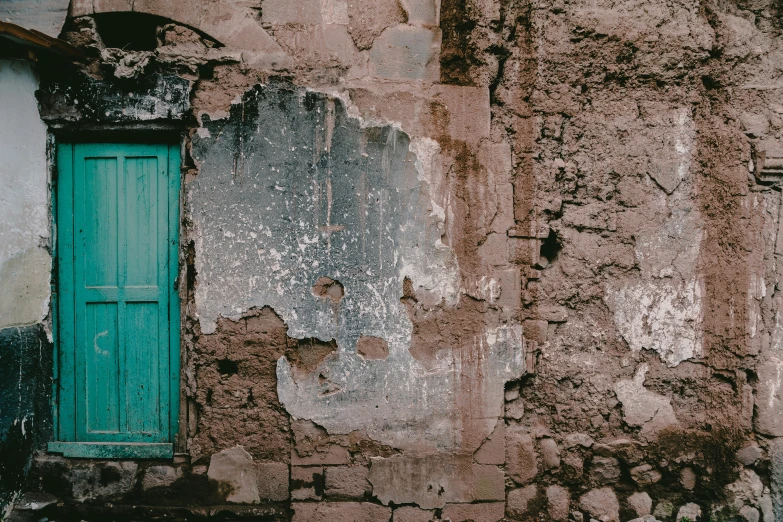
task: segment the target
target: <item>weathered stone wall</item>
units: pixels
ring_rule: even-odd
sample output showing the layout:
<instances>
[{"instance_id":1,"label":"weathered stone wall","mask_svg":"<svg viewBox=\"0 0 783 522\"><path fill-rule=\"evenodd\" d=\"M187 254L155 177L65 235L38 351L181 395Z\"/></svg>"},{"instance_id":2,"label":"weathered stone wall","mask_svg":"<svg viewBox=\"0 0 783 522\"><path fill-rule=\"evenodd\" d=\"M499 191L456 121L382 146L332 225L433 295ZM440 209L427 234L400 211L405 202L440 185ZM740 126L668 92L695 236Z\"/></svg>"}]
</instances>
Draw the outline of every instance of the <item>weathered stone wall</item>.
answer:
<instances>
[{"instance_id":1,"label":"weathered stone wall","mask_svg":"<svg viewBox=\"0 0 783 522\"><path fill-rule=\"evenodd\" d=\"M48 504L49 515L90 519L220 515L275 520L557 520L738 520L770 522L783 519L783 417L777 287L781 201L776 181L782 164L778 6L770 2L669 2L432 0L198 2L74 2L64 36L91 56L79 67L48 70L39 99L43 118L52 125L174 123L185 129L181 292L183 301L183 453L172 462L76 461L40 454L27 488L56 497L27 497L17 514ZM156 49L105 49L106 15L133 11L166 17L138 29L156 31Z\"/></svg>"}]
</instances>

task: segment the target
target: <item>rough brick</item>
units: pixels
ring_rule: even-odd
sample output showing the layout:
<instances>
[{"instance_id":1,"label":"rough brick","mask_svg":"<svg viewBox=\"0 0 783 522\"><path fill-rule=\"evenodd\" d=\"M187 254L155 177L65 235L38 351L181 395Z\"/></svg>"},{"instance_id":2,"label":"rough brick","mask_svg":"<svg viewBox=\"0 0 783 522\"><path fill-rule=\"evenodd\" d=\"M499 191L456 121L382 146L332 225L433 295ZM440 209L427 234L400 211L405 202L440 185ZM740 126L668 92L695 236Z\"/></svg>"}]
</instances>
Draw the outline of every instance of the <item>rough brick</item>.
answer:
<instances>
[{"instance_id":1,"label":"rough brick","mask_svg":"<svg viewBox=\"0 0 783 522\"><path fill-rule=\"evenodd\" d=\"M372 488L368 480L369 468L362 466L329 466L324 469L325 475L325 494L330 497L360 499L370 492Z\"/></svg>"},{"instance_id":2,"label":"rough brick","mask_svg":"<svg viewBox=\"0 0 783 522\"><path fill-rule=\"evenodd\" d=\"M430 522L434 516L434 512L430 510L425 510L412 506L402 506L394 510L393 517L393 522Z\"/></svg>"},{"instance_id":3,"label":"rough brick","mask_svg":"<svg viewBox=\"0 0 783 522\"><path fill-rule=\"evenodd\" d=\"M300 503L294 502L292 506L294 511L292 522L389 522L391 515L391 508L370 503L349 502L317 503Z\"/></svg>"},{"instance_id":4,"label":"rough brick","mask_svg":"<svg viewBox=\"0 0 783 522\"><path fill-rule=\"evenodd\" d=\"M503 520L505 512L505 503L481 503L479 504L447 504L443 510L443 519L447 518L454 522L498 522Z\"/></svg>"},{"instance_id":5,"label":"rough brick","mask_svg":"<svg viewBox=\"0 0 783 522\"><path fill-rule=\"evenodd\" d=\"M282 501L289 499L289 467L286 463L278 462L261 462L256 464L257 474L257 485L260 498L265 500Z\"/></svg>"},{"instance_id":6,"label":"rough brick","mask_svg":"<svg viewBox=\"0 0 783 522\"><path fill-rule=\"evenodd\" d=\"M307 467L291 466L291 498L295 500L300 500L319 499L323 496L324 490L324 468L316 466Z\"/></svg>"}]
</instances>

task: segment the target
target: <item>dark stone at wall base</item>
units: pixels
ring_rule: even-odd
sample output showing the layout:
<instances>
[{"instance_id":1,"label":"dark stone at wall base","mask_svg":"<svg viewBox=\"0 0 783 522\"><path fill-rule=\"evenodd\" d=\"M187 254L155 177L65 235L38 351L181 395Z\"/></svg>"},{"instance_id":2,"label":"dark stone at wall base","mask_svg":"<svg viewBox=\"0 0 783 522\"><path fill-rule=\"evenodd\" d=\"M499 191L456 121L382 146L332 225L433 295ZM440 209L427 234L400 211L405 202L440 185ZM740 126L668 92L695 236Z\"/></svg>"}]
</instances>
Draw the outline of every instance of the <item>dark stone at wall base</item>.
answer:
<instances>
[{"instance_id":1,"label":"dark stone at wall base","mask_svg":"<svg viewBox=\"0 0 783 522\"><path fill-rule=\"evenodd\" d=\"M33 451L43 446L50 438L52 431L52 415L51 406L53 346L48 340L42 324L22 327L11 327L0 330L0 517L17 492L21 490L30 467Z\"/></svg>"}]
</instances>

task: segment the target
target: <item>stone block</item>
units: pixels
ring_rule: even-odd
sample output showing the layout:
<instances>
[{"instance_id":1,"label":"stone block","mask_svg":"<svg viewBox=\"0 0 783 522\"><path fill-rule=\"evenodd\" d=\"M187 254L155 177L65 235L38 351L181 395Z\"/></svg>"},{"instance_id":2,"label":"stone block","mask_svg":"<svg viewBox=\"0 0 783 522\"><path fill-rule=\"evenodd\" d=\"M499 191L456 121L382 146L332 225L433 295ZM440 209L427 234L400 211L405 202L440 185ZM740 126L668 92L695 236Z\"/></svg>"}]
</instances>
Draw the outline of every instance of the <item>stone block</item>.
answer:
<instances>
[{"instance_id":1,"label":"stone block","mask_svg":"<svg viewBox=\"0 0 783 522\"><path fill-rule=\"evenodd\" d=\"M586 512L595 519L599 519L608 522L619 522L619 503L615 494L611 488L601 488L592 490L581 496L579 502L580 509Z\"/></svg>"},{"instance_id":2,"label":"stone block","mask_svg":"<svg viewBox=\"0 0 783 522\"><path fill-rule=\"evenodd\" d=\"M656 470L649 464L642 464L631 469L630 472L632 478L637 484L642 486L654 484L661 480L662 476L660 472Z\"/></svg>"},{"instance_id":3,"label":"stone block","mask_svg":"<svg viewBox=\"0 0 783 522\"><path fill-rule=\"evenodd\" d=\"M290 486L292 500L319 500L323 496L325 487L324 480L324 471L322 467L315 466L309 467L305 467L291 466L291 482Z\"/></svg>"},{"instance_id":4,"label":"stone block","mask_svg":"<svg viewBox=\"0 0 783 522\"><path fill-rule=\"evenodd\" d=\"M496 503L466 504L447 504L443 510L441 518L450 520L453 522L498 522L504 519L505 511L505 503L500 502Z\"/></svg>"},{"instance_id":5,"label":"stone block","mask_svg":"<svg viewBox=\"0 0 783 522\"><path fill-rule=\"evenodd\" d=\"M688 503L682 506L681 506L677 513L676 522L679 522L684 519L687 519L692 522L697 520L701 517L702 511L701 507L695 503Z\"/></svg>"},{"instance_id":6,"label":"stone block","mask_svg":"<svg viewBox=\"0 0 783 522\"><path fill-rule=\"evenodd\" d=\"M546 343L548 332L548 322L544 320L536 319L524 321L523 326L524 335L526 339L534 340L540 344Z\"/></svg>"},{"instance_id":7,"label":"stone block","mask_svg":"<svg viewBox=\"0 0 783 522\"><path fill-rule=\"evenodd\" d=\"M628 497L627 502L629 508L637 514L637 516L642 517L651 513L652 507L652 498L645 492L636 492Z\"/></svg>"},{"instance_id":8,"label":"stone block","mask_svg":"<svg viewBox=\"0 0 783 522\"><path fill-rule=\"evenodd\" d=\"M775 357L770 357L769 359L760 363L757 368L758 381L755 405L756 410L755 427L757 431L763 434L776 437L783 437L783 386L781 386L781 375L783 375L783 361Z\"/></svg>"},{"instance_id":9,"label":"stone block","mask_svg":"<svg viewBox=\"0 0 783 522\"><path fill-rule=\"evenodd\" d=\"M763 456L763 451L757 443L752 443L744 447L739 450L736 455L739 462L746 466L750 466L754 464Z\"/></svg>"},{"instance_id":10,"label":"stone block","mask_svg":"<svg viewBox=\"0 0 783 522\"><path fill-rule=\"evenodd\" d=\"M425 510L412 506L402 506L394 510L393 517L393 522L429 522L433 520L434 516L434 512L430 510Z\"/></svg>"},{"instance_id":11,"label":"stone block","mask_svg":"<svg viewBox=\"0 0 783 522\"><path fill-rule=\"evenodd\" d=\"M555 440L550 438L544 438L539 441L539 448L543 467L547 469L557 468L560 464L560 454L558 446Z\"/></svg>"},{"instance_id":12,"label":"stone block","mask_svg":"<svg viewBox=\"0 0 783 522\"><path fill-rule=\"evenodd\" d=\"M600 485L614 483L619 479L621 472L618 459L610 457L605 457L595 456L591 464L589 473L591 480L595 483Z\"/></svg>"},{"instance_id":13,"label":"stone block","mask_svg":"<svg viewBox=\"0 0 783 522\"><path fill-rule=\"evenodd\" d=\"M405 25L398 25L387 29L375 40L370 51L370 75L376 78L386 79L437 82L440 76L439 59L441 33L439 29L422 28Z\"/></svg>"},{"instance_id":14,"label":"stone block","mask_svg":"<svg viewBox=\"0 0 783 522\"><path fill-rule=\"evenodd\" d=\"M538 493L537 487L533 485L530 485L525 487L516 489L509 492L506 507L506 515L513 519L524 519L528 514L528 507L530 502L535 499Z\"/></svg>"},{"instance_id":15,"label":"stone block","mask_svg":"<svg viewBox=\"0 0 783 522\"><path fill-rule=\"evenodd\" d=\"M144 475L142 479L142 488L144 491L158 487L167 487L183 476L182 469L174 466L150 466L144 471Z\"/></svg>"},{"instance_id":16,"label":"stone block","mask_svg":"<svg viewBox=\"0 0 783 522\"><path fill-rule=\"evenodd\" d=\"M662 520L667 520L673 515L674 511L674 505L670 502L666 500L661 501L657 502L653 515L656 518Z\"/></svg>"},{"instance_id":17,"label":"stone block","mask_svg":"<svg viewBox=\"0 0 783 522\"><path fill-rule=\"evenodd\" d=\"M436 103L448 112L448 126L444 129L452 139L476 144L490 136L491 113L489 91L487 87L478 87L436 84L432 86L429 92L431 103ZM502 145L497 145L492 152L499 154L497 163L489 164L500 172L505 167L506 151Z\"/></svg>"},{"instance_id":18,"label":"stone block","mask_svg":"<svg viewBox=\"0 0 783 522\"><path fill-rule=\"evenodd\" d=\"M318 25L322 23L321 0L300 0L293 2L285 0L264 0L262 14L262 22L266 24L287 24Z\"/></svg>"},{"instance_id":19,"label":"stone block","mask_svg":"<svg viewBox=\"0 0 783 522\"><path fill-rule=\"evenodd\" d=\"M508 244L509 250L509 262L516 264L533 265L538 262L540 255L540 241L536 239L532 239L509 236L509 240Z\"/></svg>"},{"instance_id":20,"label":"stone block","mask_svg":"<svg viewBox=\"0 0 783 522\"><path fill-rule=\"evenodd\" d=\"M96 13L119 12L129 12L133 10L132 1L128 0L93 0L93 9Z\"/></svg>"},{"instance_id":21,"label":"stone block","mask_svg":"<svg viewBox=\"0 0 783 522\"><path fill-rule=\"evenodd\" d=\"M71 0L70 9L69 13L71 17L75 18L83 16L87 16L93 14L93 0Z\"/></svg>"},{"instance_id":22,"label":"stone block","mask_svg":"<svg viewBox=\"0 0 783 522\"><path fill-rule=\"evenodd\" d=\"M570 505L570 494L568 490L558 485L552 485L546 488L547 506L548 513L552 520L556 522L563 522L568 520L569 509Z\"/></svg>"},{"instance_id":23,"label":"stone block","mask_svg":"<svg viewBox=\"0 0 783 522\"><path fill-rule=\"evenodd\" d=\"M74 499L80 502L88 500L104 500L118 497L128 493L134 489L136 483L138 464L132 461L111 461L107 462L88 462L71 466L65 477L66 481L70 482ZM64 470L68 470L67 465Z\"/></svg>"},{"instance_id":24,"label":"stone block","mask_svg":"<svg viewBox=\"0 0 783 522\"><path fill-rule=\"evenodd\" d=\"M284 501L289 499L289 468L288 464L281 462L261 462L256 464L257 480L257 486L260 498L264 500L279 501Z\"/></svg>"},{"instance_id":25,"label":"stone block","mask_svg":"<svg viewBox=\"0 0 783 522\"><path fill-rule=\"evenodd\" d=\"M491 464L500 465L505 463L505 422L501 419L499 419L494 430L487 440L484 442L474 454L474 461L480 464Z\"/></svg>"},{"instance_id":26,"label":"stone block","mask_svg":"<svg viewBox=\"0 0 783 522\"><path fill-rule=\"evenodd\" d=\"M684 489L691 491L695 489L697 481L697 477L694 471L691 467L686 467L681 470L680 477L680 482Z\"/></svg>"},{"instance_id":27,"label":"stone block","mask_svg":"<svg viewBox=\"0 0 783 522\"><path fill-rule=\"evenodd\" d=\"M502 469L493 465L489 465L473 464L472 469L473 493L473 499L478 501L505 500L505 475Z\"/></svg>"},{"instance_id":28,"label":"stone block","mask_svg":"<svg viewBox=\"0 0 783 522\"><path fill-rule=\"evenodd\" d=\"M423 27L435 27L439 26L440 0L400 0L408 16L408 24Z\"/></svg>"},{"instance_id":29,"label":"stone block","mask_svg":"<svg viewBox=\"0 0 783 522\"><path fill-rule=\"evenodd\" d=\"M507 472L512 479L519 484L525 484L531 481L538 474L538 459L536 453L532 436L522 428L516 428L507 427L506 432L506 462Z\"/></svg>"},{"instance_id":30,"label":"stone block","mask_svg":"<svg viewBox=\"0 0 783 522\"><path fill-rule=\"evenodd\" d=\"M370 503L351 502L309 503L293 502L292 506L294 514L291 522L388 522L391 517L391 508Z\"/></svg>"},{"instance_id":31,"label":"stone block","mask_svg":"<svg viewBox=\"0 0 783 522\"><path fill-rule=\"evenodd\" d=\"M364 0L360 2L352 1L348 2L346 10L348 29L357 48L361 50L370 49L376 39L388 28L405 23L405 14L398 0Z\"/></svg>"},{"instance_id":32,"label":"stone block","mask_svg":"<svg viewBox=\"0 0 783 522\"><path fill-rule=\"evenodd\" d=\"M505 407L505 419L521 420L524 416L525 410L524 402L522 398L517 397L515 400L506 402ZM531 367L529 363L527 365L528 372L531 373Z\"/></svg>"},{"instance_id":33,"label":"stone block","mask_svg":"<svg viewBox=\"0 0 783 522\"><path fill-rule=\"evenodd\" d=\"M372 489L371 485L368 480L369 470L366 466L329 466L325 468L325 494L329 497L360 499L365 497Z\"/></svg>"},{"instance_id":34,"label":"stone block","mask_svg":"<svg viewBox=\"0 0 783 522\"><path fill-rule=\"evenodd\" d=\"M248 504L259 503L260 499L257 483L256 471L252 456L240 446L236 446L212 455L209 466L208 473L209 479L217 483L219 492L223 495L227 502Z\"/></svg>"}]
</instances>

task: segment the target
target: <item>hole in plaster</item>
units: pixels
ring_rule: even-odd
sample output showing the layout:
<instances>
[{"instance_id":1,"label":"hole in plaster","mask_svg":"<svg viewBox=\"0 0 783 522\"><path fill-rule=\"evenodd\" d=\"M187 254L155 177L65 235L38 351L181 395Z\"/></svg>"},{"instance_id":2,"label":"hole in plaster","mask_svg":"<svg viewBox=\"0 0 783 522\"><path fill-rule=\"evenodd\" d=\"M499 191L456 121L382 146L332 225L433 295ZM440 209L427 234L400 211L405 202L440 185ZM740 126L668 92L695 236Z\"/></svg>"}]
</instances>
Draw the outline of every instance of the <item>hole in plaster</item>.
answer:
<instances>
[{"instance_id":1,"label":"hole in plaster","mask_svg":"<svg viewBox=\"0 0 783 522\"><path fill-rule=\"evenodd\" d=\"M232 375L238 373L238 367L237 363L228 359L223 359L218 361L218 371L223 375Z\"/></svg>"},{"instance_id":2,"label":"hole in plaster","mask_svg":"<svg viewBox=\"0 0 783 522\"><path fill-rule=\"evenodd\" d=\"M98 32L106 47L122 49L128 51L151 51L156 49L158 44L157 37L158 27L171 22L167 18L141 13L117 12L115 13L104 13L94 15Z\"/></svg>"},{"instance_id":3,"label":"hole in plaster","mask_svg":"<svg viewBox=\"0 0 783 522\"><path fill-rule=\"evenodd\" d=\"M356 349L356 353L365 360L382 360L386 359L389 353L389 349L387 341L382 338L373 336L361 336L357 342Z\"/></svg>"},{"instance_id":4,"label":"hole in plaster","mask_svg":"<svg viewBox=\"0 0 783 522\"><path fill-rule=\"evenodd\" d=\"M562 245L555 231L551 229L546 239L542 243L540 249L540 255L543 261L545 260L547 264L550 264L556 260L559 253L562 249Z\"/></svg>"},{"instance_id":5,"label":"hole in plaster","mask_svg":"<svg viewBox=\"0 0 783 522\"><path fill-rule=\"evenodd\" d=\"M344 295L344 286L338 281L325 276L321 276L316 281L312 288L312 292L314 296L325 299L329 299L334 303L340 302Z\"/></svg>"},{"instance_id":6,"label":"hole in plaster","mask_svg":"<svg viewBox=\"0 0 783 522\"><path fill-rule=\"evenodd\" d=\"M295 350L289 350L286 355L294 368L295 377L307 375L311 373L331 354L336 353L337 349L337 343L334 338L327 342L315 338L296 339L297 345Z\"/></svg>"}]
</instances>

